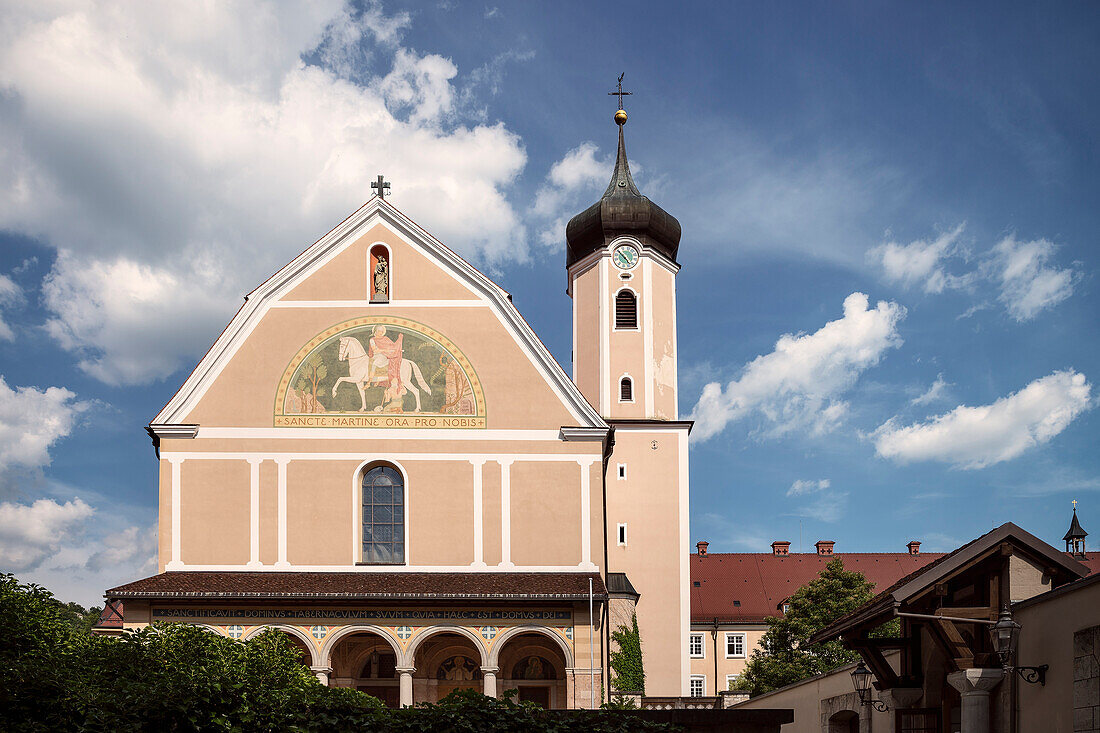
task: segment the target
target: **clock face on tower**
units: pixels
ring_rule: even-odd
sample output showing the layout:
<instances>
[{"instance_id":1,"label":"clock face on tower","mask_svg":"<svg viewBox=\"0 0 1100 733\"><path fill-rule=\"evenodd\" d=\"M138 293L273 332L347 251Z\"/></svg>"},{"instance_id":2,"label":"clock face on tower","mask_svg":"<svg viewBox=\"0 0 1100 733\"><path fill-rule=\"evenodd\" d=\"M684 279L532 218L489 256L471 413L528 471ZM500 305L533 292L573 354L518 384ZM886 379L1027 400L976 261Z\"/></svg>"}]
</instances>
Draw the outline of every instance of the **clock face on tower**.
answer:
<instances>
[{"instance_id":1,"label":"clock face on tower","mask_svg":"<svg viewBox=\"0 0 1100 733\"><path fill-rule=\"evenodd\" d=\"M639 254L637 249L633 245L624 244L615 249L613 255L613 261L616 266L622 269L631 269L636 265L639 259Z\"/></svg>"}]
</instances>

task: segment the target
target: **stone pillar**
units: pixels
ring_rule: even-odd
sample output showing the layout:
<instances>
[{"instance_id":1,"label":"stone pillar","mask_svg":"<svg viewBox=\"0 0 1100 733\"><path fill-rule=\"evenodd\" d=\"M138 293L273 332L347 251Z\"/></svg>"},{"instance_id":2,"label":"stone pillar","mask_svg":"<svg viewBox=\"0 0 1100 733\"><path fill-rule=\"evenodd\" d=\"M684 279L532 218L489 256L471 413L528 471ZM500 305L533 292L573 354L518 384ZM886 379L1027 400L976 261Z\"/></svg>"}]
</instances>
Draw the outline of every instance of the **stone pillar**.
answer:
<instances>
[{"instance_id":1,"label":"stone pillar","mask_svg":"<svg viewBox=\"0 0 1100 733\"><path fill-rule=\"evenodd\" d=\"M399 668L396 670L399 674L399 703L401 707L409 707L413 705L413 673L416 668Z\"/></svg>"},{"instance_id":2,"label":"stone pillar","mask_svg":"<svg viewBox=\"0 0 1100 733\"><path fill-rule=\"evenodd\" d=\"M961 733L990 733L990 691L1004 678L1004 670L995 668L970 668L951 673L947 677L947 681L961 694Z\"/></svg>"},{"instance_id":3,"label":"stone pillar","mask_svg":"<svg viewBox=\"0 0 1100 733\"><path fill-rule=\"evenodd\" d=\"M320 683L325 686L329 686L329 676L333 671L331 667L323 666L312 666L310 669L315 675Z\"/></svg>"},{"instance_id":4,"label":"stone pillar","mask_svg":"<svg viewBox=\"0 0 1100 733\"><path fill-rule=\"evenodd\" d=\"M496 698L498 694L497 689L497 674L500 668L494 667L490 667L482 666L481 670L483 674L483 692L487 697Z\"/></svg>"}]
</instances>

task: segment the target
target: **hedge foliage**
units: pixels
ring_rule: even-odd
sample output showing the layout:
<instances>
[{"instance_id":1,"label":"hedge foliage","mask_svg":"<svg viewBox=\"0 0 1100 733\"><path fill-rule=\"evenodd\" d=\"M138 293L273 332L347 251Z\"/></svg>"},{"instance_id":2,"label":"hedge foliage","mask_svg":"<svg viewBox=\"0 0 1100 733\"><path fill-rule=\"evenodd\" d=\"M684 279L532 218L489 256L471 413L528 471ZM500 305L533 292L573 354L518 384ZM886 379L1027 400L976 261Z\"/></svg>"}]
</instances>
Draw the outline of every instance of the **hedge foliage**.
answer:
<instances>
[{"instance_id":1,"label":"hedge foliage","mask_svg":"<svg viewBox=\"0 0 1100 733\"><path fill-rule=\"evenodd\" d=\"M0 575L0 727L4 731L380 731L407 732L526 731L553 733L570 731L625 732L668 730L666 726L645 722L627 713L610 710L555 714L507 696L499 701L471 691L453 693L440 703L399 710L387 709L375 698L353 690L324 687L298 660L298 652L284 634L272 631L246 642L235 641L194 626L175 624L160 625L114 637L90 635L64 615L64 609L44 588L21 584L11 575Z\"/></svg>"}]
</instances>

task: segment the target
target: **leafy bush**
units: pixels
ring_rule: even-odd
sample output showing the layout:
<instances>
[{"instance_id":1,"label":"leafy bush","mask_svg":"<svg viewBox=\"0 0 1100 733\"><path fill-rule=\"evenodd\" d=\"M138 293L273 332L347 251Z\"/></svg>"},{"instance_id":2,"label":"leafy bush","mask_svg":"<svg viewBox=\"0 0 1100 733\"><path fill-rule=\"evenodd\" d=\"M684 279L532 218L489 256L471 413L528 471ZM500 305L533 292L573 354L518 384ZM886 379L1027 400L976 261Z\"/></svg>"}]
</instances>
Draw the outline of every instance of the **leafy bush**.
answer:
<instances>
[{"instance_id":1,"label":"leafy bush","mask_svg":"<svg viewBox=\"0 0 1100 733\"><path fill-rule=\"evenodd\" d=\"M92 635L72 621L71 612L41 587L20 584L12 575L0 575L0 729L7 731L357 731L432 732L499 731L630 733L670 729L615 711L548 712L507 695L498 701L470 691L453 693L439 703L400 710L386 709L378 699L355 690L323 687L299 660L297 650L284 634L272 631L246 642L234 641L199 627L177 624L158 625L112 637Z\"/></svg>"},{"instance_id":2,"label":"leafy bush","mask_svg":"<svg viewBox=\"0 0 1100 733\"><path fill-rule=\"evenodd\" d=\"M612 639L618 648L610 654L609 663L613 673L613 688L621 691L640 692L644 694L645 686L645 675L643 665L640 637L636 614L632 618L632 629L622 625L612 634Z\"/></svg>"}]
</instances>

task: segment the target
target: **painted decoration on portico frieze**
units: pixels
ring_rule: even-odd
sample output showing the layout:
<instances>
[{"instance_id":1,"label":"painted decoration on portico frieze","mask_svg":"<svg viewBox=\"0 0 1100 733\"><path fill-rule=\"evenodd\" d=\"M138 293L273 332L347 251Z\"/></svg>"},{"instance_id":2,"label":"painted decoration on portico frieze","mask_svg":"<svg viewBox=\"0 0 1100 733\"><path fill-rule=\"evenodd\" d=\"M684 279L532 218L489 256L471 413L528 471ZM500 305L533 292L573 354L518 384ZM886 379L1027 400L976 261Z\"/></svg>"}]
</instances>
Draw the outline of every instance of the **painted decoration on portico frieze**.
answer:
<instances>
[{"instance_id":1,"label":"painted decoration on portico frieze","mask_svg":"<svg viewBox=\"0 0 1100 733\"><path fill-rule=\"evenodd\" d=\"M418 322L396 317L372 316L345 321L321 332L300 349L281 377L276 394L274 424L278 427L435 428L485 428L485 396L471 363L446 337Z\"/></svg>"}]
</instances>

